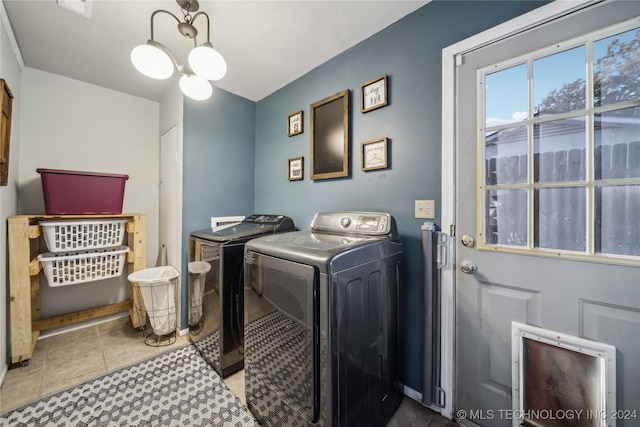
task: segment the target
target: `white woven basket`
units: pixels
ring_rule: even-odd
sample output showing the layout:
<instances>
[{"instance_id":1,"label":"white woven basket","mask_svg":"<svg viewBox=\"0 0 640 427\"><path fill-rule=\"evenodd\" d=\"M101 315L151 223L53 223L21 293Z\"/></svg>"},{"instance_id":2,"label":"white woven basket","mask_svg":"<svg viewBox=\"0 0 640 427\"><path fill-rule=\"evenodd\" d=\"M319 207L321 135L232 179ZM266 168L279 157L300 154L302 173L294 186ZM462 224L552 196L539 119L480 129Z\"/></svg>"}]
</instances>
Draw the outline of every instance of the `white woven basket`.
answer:
<instances>
[{"instance_id":1,"label":"white woven basket","mask_svg":"<svg viewBox=\"0 0 640 427\"><path fill-rule=\"evenodd\" d=\"M38 255L37 259L42 263L44 274L50 287L56 287L82 283L106 279L119 276L122 274L126 256L129 251L128 246L119 246L119 247L89 251L82 251L63 253L45 253Z\"/></svg>"},{"instance_id":2,"label":"white woven basket","mask_svg":"<svg viewBox=\"0 0 640 427\"><path fill-rule=\"evenodd\" d=\"M101 220L53 221L39 221L47 247L50 252L66 252L70 251L114 247L122 245L125 232L125 225L128 220L124 219L113 219L109 220Z\"/></svg>"}]
</instances>

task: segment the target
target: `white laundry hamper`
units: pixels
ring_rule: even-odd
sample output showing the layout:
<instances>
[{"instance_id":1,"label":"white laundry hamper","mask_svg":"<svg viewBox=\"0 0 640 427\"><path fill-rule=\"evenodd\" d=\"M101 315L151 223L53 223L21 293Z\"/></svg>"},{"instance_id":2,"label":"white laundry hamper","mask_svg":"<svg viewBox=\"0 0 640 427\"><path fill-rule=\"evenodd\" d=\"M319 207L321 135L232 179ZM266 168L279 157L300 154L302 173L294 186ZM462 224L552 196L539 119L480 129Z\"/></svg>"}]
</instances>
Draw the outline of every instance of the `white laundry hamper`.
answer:
<instances>
[{"instance_id":1,"label":"white laundry hamper","mask_svg":"<svg viewBox=\"0 0 640 427\"><path fill-rule=\"evenodd\" d=\"M134 292L140 291L143 304L138 303L136 309L140 318L145 319L145 324L141 327L145 340L145 344L153 346L160 346L173 344L176 340L177 314L177 285L179 274L173 266L162 266L137 271L129 275L128 279L134 287ZM146 328L146 317L148 317L152 331Z\"/></svg>"},{"instance_id":2,"label":"white laundry hamper","mask_svg":"<svg viewBox=\"0 0 640 427\"><path fill-rule=\"evenodd\" d=\"M194 261L188 263L189 275L189 298L190 302L188 316L190 329L198 327L201 322L203 313L202 309L203 305L204 290L206 281L206 274L211 270L211 266L208 262L202 261Z\"/></svg>"}]
</instances>

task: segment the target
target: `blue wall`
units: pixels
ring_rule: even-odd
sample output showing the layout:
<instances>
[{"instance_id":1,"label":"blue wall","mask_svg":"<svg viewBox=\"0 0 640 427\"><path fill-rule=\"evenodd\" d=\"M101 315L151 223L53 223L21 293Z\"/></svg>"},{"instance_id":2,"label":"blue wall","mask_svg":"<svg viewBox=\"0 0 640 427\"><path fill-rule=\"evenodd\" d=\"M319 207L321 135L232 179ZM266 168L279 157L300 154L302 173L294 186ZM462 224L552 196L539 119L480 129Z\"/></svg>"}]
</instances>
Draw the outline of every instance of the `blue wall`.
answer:
<instances>
[{"instance_id":1,"label":"blue wall","mask_svg":"<svg viewBox=\"0 0 640 427\"><path fill-rule=\"evenodd\" d=\"M441 181L441 53L443 48L545 4L541 1L434 1L356 46L323 64L302 77L257 103L215 88L213 98L204 102L185 100L184 111L183 260L182 300L186 301L188 235L191 231L209 227L209 216L244 215L255 213L285 214L292 217L299 229L307 229L314 214L320 211L345 210L363 210L389 212L396 218L405 249L406 271L403 304L405 335L404 357L405 373L404 383L415 390L422 392L422 273L420 220L414 218L414 199L432 199L436 201L436 224L440 224ZM309 105L344 89L350 89L350 177L312 182L309 178ZM383 74L389 75L389 106L360 114L360 85ZM363 172L360 167L360 142L389 137L389 169ZM287 158L305 157L304 181L287 181ZM288 115L299 110L304 110L304 133L287 138L286 119ZM182 314L183 325L187 316L185 303Z\"/></svg>"},{"instance_id":2,"label":"blue wall","mask_svg":"<svg viewBox=\"0 0 640 427\"><path fill-rule=\"evenodd\" d=\"M440 224L441 180L441 52L443 48L544 4L539 1L435 1L340 55L257 103L255 134L255 211L261 213L275 213L291 215L299 229L307 229L314 214L320 211L345 210L364 210L388 212L395 217L405 247L406 279L404 290L404 308L405 344L404 349L405 385L421 392L422 282L421 240L420 227L424 220L414 219L414 199L434 199L436 203L436 224ZM349 178L310 181L309 156L310 134L309 105L344 89L350 89L350 121L351 173ZM360 167L360 142L388 136L390 167L384 170L363 172ZM360 110L360 85L383 74L389 75L389 105L363 114ZM286 117L297 110L304 110L304 134L287 138ZM286 174L288 158L304 156L304 180L288 182Z\"/></svg>"},{"instance_id":3,"label":"blue wall","mask_svg":"<svg viewBox=\"0 0 640 427\"><path fill-rule=\"evenodd\" d=\"M186 301L187 285L188 238L190 232L210 227L210 216L249 215L254 212L254 203L255 115L256 103L215 87L212 97L205 101L194 101L185 97L184 106L183 161L183 208L182 228L183 232L182 285L182 301ZM187 325L187 304L182 304L182 324Z\"/></svg>"}]
</instances>

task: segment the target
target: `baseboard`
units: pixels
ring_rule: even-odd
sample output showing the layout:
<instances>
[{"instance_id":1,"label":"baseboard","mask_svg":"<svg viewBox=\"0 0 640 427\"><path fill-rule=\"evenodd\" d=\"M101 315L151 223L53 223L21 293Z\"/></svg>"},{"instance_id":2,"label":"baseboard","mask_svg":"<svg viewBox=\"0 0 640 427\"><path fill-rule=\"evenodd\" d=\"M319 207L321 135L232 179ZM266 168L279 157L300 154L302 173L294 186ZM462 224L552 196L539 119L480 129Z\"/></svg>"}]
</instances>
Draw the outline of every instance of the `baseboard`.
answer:
<instances>
[{"instance_id":1,"label":"baseboard","mask_svg":"<svg viewBox=\"0 0 640 427\"><path fill-rule=\"evenodd\" d=\"M403 385L403 391L404 395L422 404L421 399L422 401L422 394L419 392L405 385Z\"/></svg>"},{"instance_id":2,"label":"baseboard","mask_svg":"<svg viewBox=\"0 0 640 427\"><path fill-rule=\"evenodd\" d=\"M5 365L3 368L2 373L0 376L0 388L1 388L6 377L6 376L8 369L8 365Z\"/></svg>"},{"instance_id":3,"label":"baseboard","mask_svg":"<svg viewBox=\"0 0 640 427\"><path fill-rule=\"evenodd\" d=\"M63 333L72 331L84 328L102 323L123 317L128 317L130 313L126 312L121 312L95 319L90 320L72 325L62 327L43 331L42 330L38 338L38 339L42 339Z\"/></svg>"},{"instance_id":4,"label":"baseboard","mask_svg":"<svg viewBox=\"0 0 640 427\"><path fill-rule=\"evenodd\" d=\"M72 331L84 328L117 319L117 318L128 317L130 313L126 312L122 312L120 313L116 313L112 315L102 317L98 319L94 319L76 324L58 328L45 331L42 331L39 336L38 339L49 337L63 333ZM185 329L177 329L177 336L183 336L189 333L189 329L187 328Z\"/></svg>"},{"instance_id":5,"label":"baseboard","mask_svg":"<svg viewBox=\"0 0 640 427\"><path fill-rule=\"evenodd\" d=\"M404 395L410 398L426 408L427 408L448 418L442 412L443 408L433 405L428 405L430 406L425 405L422 401L422 393L419 392L403 384L403 391Z\"/></svg>"}]
</instances>

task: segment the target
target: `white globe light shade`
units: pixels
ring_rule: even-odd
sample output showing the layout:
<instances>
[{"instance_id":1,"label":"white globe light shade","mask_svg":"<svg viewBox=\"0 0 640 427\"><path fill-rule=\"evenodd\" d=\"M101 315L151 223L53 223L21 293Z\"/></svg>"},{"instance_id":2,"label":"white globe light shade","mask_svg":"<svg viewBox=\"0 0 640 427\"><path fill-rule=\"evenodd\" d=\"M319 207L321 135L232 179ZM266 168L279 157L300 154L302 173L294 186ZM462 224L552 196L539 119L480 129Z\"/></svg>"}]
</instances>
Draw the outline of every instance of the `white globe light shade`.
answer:
<instances>
[{"instance_id":1,"label":"white globe light shade","mask_svg":"<svg viewBox=\"0 0 640 427\"><path fill-rule=\"evenodd\" d=\"M187 96L195 100L205 100L211 97L213 91L210 82L196 75L183 75L179 81L179 86L182 92Z\"/></svg>"},{"instance_id":2,"label":"white globe light shade","mask_svg":"<svg viewBox=\"0 0 640 427\"><path fill-rule=\"evenodd\" d=\"M174 66L170 57L158 47L148 44L144 44L134 48L131 53L131 60L136 69L146 76L156 79L167 79L173 74Z\"/></svg>"},{"instance_id":3,"label":"white globe light shade","mask_svg":"<svg viewBox=\"0 0 640 427\"><path fill-rule=\"evenodd\" d=\"M218 80L224 77L227 71L227 65L222 55L210 46L203 45L193 49L189 54L188 59L190 68L198 75L208 80Z\"/></svg>"}]
</instances>

